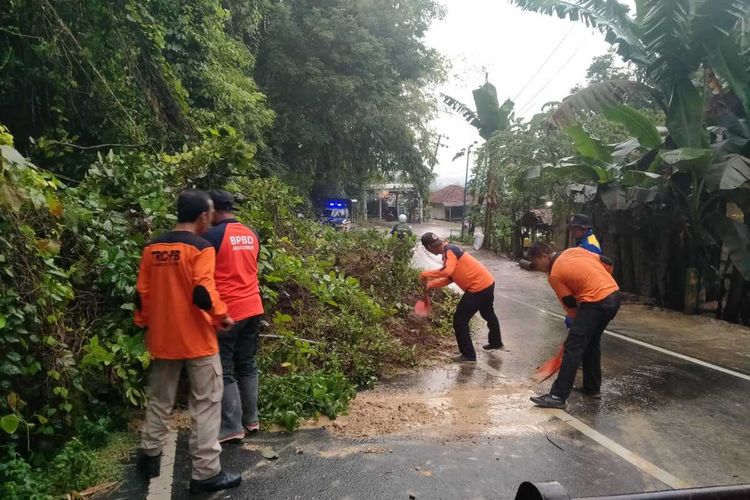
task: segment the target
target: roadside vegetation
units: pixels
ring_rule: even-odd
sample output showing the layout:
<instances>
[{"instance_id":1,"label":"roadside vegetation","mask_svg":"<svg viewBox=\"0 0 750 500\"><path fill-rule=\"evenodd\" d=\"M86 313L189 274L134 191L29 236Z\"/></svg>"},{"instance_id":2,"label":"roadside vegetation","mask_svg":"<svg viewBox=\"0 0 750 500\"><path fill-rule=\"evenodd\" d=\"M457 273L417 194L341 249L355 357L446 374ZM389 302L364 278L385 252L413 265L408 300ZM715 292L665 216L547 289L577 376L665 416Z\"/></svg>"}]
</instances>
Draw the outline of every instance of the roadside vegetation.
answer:
<instances>
[{"instance_id":1,"label":"roadside vegetation","mask_svg":"<svg viewBox=\"0 0 750 500\"><path fill-rule=\"evenodd\" d=\"M378 0L316 2L263 0L127 1L122 2L14 0L0 12L0 292L0 498L55 498L117 479L116 467L102 456L128 461L133 442L127 426L145 402L144 378L149 362L141 332L131 324L139 252L150 238L174 225L174 198L185 187L229 189L241 195L240 219L258 229L262 239L261 279L267 312L260 357L262 422L292 429L308 416L342 414L357 389L430 356L437 338L448 329L447 314L452 298L439 296L433 323L415 322L408 316L419 289L415 273L409 266L412 241L396 241L375 233L337 233L297 214L312 215L311 200L322 195L360 196L369 179L399 175L426 190L431 178L427 162L432 133L425 127L432 110L424 89L443 75L440 57L423 43L424 31L442 12L432 0L412 0L399 6Z\"/></svg>"},{"instance_id":2,"label":"roadside vegetation","mask_svg":"<svg viewBox=\"0 0 750 500\"><path fill-rule=\"evenodd\" d=\"M475 91L476 112L446 97L446 103L468 120L487 141L478 152L475 173L470 185L483 210L474 214L474 222L485 227L486 246L521 258L524 237L554 240L560 247L566 243L565 219L573 212L593 213L595 230L615 264L615 277L623 290L646 298L657 305L692 313L709 309L717 318L750 325L750 198L747 191L750 184L750 61L748 23L750 12L747 2L729 1L646 0L637 2L635 11L616 1L511 0L522 9L586 24L604 33L613 50L593 61L585 85L577 86L564 101L548 103L541 113L527 120L513 116L511 101L499 106L493 87L488 100L487 83ZM535 228L523 225L524 216L531 210L551 210L551 223Z\"/></svg>"}]
</instances>

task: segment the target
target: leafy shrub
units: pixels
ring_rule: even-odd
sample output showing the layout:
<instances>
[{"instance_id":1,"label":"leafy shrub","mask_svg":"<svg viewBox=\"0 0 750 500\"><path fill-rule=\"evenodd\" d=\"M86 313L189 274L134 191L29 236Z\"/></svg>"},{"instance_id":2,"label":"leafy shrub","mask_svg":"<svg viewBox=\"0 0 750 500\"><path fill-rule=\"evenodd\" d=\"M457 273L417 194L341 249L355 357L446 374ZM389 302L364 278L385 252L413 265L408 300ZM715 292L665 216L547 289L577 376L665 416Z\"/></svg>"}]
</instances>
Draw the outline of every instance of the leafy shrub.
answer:
<instances>
[{"instance_id":1,"label":"leafy shrub","mask_svg":"<svg viewBox=\"0 0 750 500\"><path fill-rule=\"evenodd\" d=\"M320 371L304 375L298 374L262 377L260 381L260 410L263 414L266 421L276 423L290 430L294 430L302 419L322 414L332 418L345 411L349 402L355 396L355 389L349 380L340 373L327 373Z\"/></svg>"}]
</instances>

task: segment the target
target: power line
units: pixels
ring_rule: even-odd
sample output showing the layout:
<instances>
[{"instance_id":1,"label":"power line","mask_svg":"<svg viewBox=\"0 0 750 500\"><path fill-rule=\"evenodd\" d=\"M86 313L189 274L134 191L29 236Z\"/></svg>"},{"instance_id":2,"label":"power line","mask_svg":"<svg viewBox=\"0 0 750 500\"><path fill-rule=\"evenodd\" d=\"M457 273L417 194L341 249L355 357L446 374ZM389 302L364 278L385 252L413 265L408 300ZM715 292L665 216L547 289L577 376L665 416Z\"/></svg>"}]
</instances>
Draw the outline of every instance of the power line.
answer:
<instances>
[{"instance_id":1,"label":"power line","mask_svg":"<svg viewBox=\"0 0 750 500\"><path fill-rule=\"evenodd\" d=\"M540 95L549 85L567 66L578 53L586 44L586 41L580 45L563 64L551 78L528 100L526 105L522 107L518 114L521 115L526 111L533 105L534 99Z\"/></svg>"},{"instance_id":2,"label":"power line","mask_svg":"<svg viewBox=\"0 0 750 500\"><path fill-rule=\"evenodd\" d=\"M572 32L576 25L573 23L568 31L558 43L542 64L540 66L524 85L520 91L514 96L512 100L515 101L526 89L529 85L538 75L546 65L556 53L568 37Z\"/></svg>"}]
</instances>

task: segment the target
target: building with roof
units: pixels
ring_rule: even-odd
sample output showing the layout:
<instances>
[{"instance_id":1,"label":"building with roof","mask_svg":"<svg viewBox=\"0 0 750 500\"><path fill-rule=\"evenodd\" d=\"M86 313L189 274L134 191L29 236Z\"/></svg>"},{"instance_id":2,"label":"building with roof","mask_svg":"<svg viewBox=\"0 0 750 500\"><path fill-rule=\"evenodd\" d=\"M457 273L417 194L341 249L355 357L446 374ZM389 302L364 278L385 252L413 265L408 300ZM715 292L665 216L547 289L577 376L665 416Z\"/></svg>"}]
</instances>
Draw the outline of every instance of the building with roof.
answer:
<instances>
[{"instance_id":1,"label":"building with roof","mask_svg":"<svg viewBox=\"0 0 750 500\"><path fill-rule=\"evenodd\" d=\"M450 221L458 220L462 220L464 216L463 210L464 200L464 187L457 185L450 185L431 193L430 200L430 212L431 218ZM467 213L475 204L474 197L469 194L466 199Z\"/></svg>"}]
</instances>

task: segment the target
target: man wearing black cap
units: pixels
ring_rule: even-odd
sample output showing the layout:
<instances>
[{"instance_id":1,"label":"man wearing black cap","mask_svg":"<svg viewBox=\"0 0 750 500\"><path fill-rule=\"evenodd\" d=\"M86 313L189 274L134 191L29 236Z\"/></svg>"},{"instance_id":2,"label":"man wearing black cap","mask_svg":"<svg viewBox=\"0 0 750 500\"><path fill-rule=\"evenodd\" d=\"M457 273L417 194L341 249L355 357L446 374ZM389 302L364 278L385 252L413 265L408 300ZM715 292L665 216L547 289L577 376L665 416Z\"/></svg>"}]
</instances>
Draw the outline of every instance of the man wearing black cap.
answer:
<instances>
[{"instance_id":1,"label":"man wearing black cap","mask_svg":"<svg viewBox=\"0 0 750 500\"><path fill-rule=\"evenodd\" d=\"M246 432L258 431L259 425L257 408L258 390L258 375L255 357L258 345L258 332L263 311L258 279L258 259L260 244L257 233L236 220L233 213L234 196L224 191L215 191L210 194L215 208L213 226L204 236L216 249L215 281L217 290L237 323L232 329L219 337L220 356L223 372L224 388L222 404L222 418L219 441L224 442L242 439Z\"/></svg>"},{"instance_id":2,"label":"man wearing black cap","mask_svg":"<svg viewBox=\"0 0 750 500\"><path fill-rule=\"evenodd\" d=\"M489 329L488 342L483 348L487 350L497 350L503 348L499 321L494 310L494 277L480 262L457 246L445 243L435 233L429 232L422 236L421 241L426 250L435 255L442 255L443 267L437 270L423 271L420 275L420 281L429 289L447 286L451 283L456 283L464 292L453 317L453 324L460 355L453 361L465 363L476 363L476 355L471 337L469 324L472 317L478 312L487 323Z\"/></svg>"},{"instance_id":3,"label":"man wearing black cap","mask_svg":"<svg viewBox=\"0 0 750 500\"><path fill-rule=\"evenodd\" d=\"M597 238L594 234L590 217L584 214L573 214L569 220L568 226L574 238L576 246L582 248L599 255L602 253L601 246Z\"/></svg>"}]
</instances>

